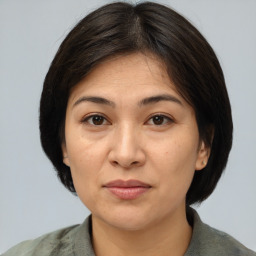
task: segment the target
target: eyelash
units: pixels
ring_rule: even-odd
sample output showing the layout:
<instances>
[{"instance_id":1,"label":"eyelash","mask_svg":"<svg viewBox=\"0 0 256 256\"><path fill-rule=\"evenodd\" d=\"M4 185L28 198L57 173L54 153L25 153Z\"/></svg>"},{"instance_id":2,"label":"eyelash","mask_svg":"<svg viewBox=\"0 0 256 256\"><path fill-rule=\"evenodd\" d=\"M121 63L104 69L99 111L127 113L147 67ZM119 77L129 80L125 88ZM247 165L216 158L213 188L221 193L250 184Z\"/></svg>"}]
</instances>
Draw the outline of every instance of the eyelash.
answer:
<instances>
[{"instance_id":1,"label":"eyelash","mask_svg":"<svg viewBox=\"0 0 256 256\"><path fill-rule=\"evenodd\" d=\"M111 123L101 114L93 114L88 116L87 116L84 118L83 118L81 122L84 123L94 126L99 126L104 125L106 124L101 124L97 125L93 124L93 120L90 124L89 120L98 117L104 120L102 121L104 122L108 121L106 122Z\"/></svg>"},{"instance_id":2,"label":"eyelash","mask_svg":"<svg viewBox=\"0 0 256 256\"><path fill-rule=\"evenodd\" d=\"M159 117L163 119L164 121L165 119L164 124L151 124L157 126L161 126L175 122L174 121L174 119L165 115L161 114L153 114L155 115L151 116L147 122L148 122L154 118L158 117L159 119Z\"/></svg>"},{"instance_id":3,"label":"eyelash","mask_svg":"<svg viewBox=\"0 0 256 256\"><path fill-rule=\"evenodd\" d=\"M100 114L91 114L93 115L86 116L86 117L82 119L81 123L85 123L89 125L96 126L98 126L107 125L103 123L106 122L110 123L104 115ZM153 123L149 125L161 126L175 122L174 121L174 119L165 115L161 114L154 114L154 115L150 117L146 123L147 123L154 118L159 117L166 121L162 124L155 124ZM99 124L98 125L93 123L93 118L99 118L102 120L99 120L104 122ZM89 121L91 118L91 122Z\"/></svg>"}]
</instances>

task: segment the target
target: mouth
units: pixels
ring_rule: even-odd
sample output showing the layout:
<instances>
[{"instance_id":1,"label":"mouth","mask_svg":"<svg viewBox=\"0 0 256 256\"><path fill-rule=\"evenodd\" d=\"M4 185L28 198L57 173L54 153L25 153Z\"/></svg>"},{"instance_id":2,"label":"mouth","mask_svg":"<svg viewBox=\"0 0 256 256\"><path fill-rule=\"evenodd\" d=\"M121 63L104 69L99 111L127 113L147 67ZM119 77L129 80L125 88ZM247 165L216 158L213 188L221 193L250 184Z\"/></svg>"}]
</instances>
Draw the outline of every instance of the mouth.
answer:
<instances>
[{"instance_id":1,"label":"mouth","mask_svg":"<svg viewBox=\"0 0 256 256\"><path fill-rule=\"evenodd\" d=\"M150 190L153 187L148 184L137 180L126 180L128 181L120 180L115 180L110 182L103 186L105 188L110 192L116 197L123 200L131 200L135 199L139 197Z\"/></svg>"}]
</instances>

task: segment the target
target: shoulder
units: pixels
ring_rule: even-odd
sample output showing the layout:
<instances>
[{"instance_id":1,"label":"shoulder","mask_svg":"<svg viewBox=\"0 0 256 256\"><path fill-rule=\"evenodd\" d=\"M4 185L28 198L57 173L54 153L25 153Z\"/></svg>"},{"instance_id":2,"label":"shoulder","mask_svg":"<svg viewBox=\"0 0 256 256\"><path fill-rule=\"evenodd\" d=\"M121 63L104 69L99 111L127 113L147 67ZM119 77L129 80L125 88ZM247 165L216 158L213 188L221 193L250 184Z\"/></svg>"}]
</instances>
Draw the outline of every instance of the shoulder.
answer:
<instances>
[{"instance_id":1,"label":"shoulder","mask_svg":"<svg viewBox=\"0 0 256 256\"><path fill-rule=\"evenodd\" d=\"M221 256L256 256L256 253L247 248L234 238L226 233L211 227L207 224L203 223L197 213L193 209L193 220L194 224L192 238L190 245L187 252L186 256L198 255L203 255L212 256L216 255Z\"/></svg>"},{"instance_id":2,"label":"shoulder","mask_svg":"<svg viewBox=\"0 0 256 256\"><path fill-rule=\"evenodd\" d=\"M38 255L42 256L55 255L72 255L72 244L71 240L73 235L79 227L79 225L73 226L58 230L44 235L38 238L31 240L25 241L17 245L10 249L5 253L1 256L17 256L15 255L24 256L31 256Z\"/></svg>"},{"instance_id":3,"label":"shoulder","mask_svg":"<svg viewBox=\"0 0 256 256\"><path fill-rule=\"evenodd\" d=\"M256 253L247 248L242 244L234 238L228 234L219 230L213 228L205 224L204 230L205 229L204 235L205 233L205 242L206 240L208 245L208 249L214 251L215 255L226 255L247 256L256 256Z\"/></svg>"}]
</instances>

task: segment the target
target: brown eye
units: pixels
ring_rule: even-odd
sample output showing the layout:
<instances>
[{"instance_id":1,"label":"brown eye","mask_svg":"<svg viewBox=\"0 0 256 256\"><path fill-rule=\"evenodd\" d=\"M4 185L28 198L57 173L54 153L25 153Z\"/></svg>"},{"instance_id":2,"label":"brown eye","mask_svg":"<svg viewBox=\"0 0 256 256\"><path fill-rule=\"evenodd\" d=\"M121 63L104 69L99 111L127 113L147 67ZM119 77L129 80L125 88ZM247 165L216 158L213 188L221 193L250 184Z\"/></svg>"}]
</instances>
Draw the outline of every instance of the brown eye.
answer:
<instances>
[{"instance_id":1,"label":"brown eye","mask_svg":"<svg viewBox=\"0 0 256 256\"><path fill-rule=\"evenodd\" d=\"M156 115L152 117L151 117L148 122L149 124L158 126L163 125L170 123L174 122L173 121L172 119L166 116L162 115Z\"/></svg>"},{"instance_id":2,"label":"brown eye","mask_svg":"<svg viewBox=\"0 0 256 256\"><path fill-rule=\"evenodd\" d=\"M164 120L164 117L162 116L154 116L152 119L152 120L155 125L159 125L163 124Z\"/></svg>"},{"instance_id":3,"label":"brown eye","mask_svg":"<svg viewBox=\"0 0 256 256\"><path fill-rule=\"evenodd\" d=\"M104 121L104 118L101 116L94 116L93 118L92 116L92 121L94 125L102 125Z\"/></svg>"},{"instance_id":4,"label":"brown eye","mask_svg":"<svg viewBox=\"0 0 256 256\"><path fill-rule=\"evenodd\" d=\"M91 125L98 126L106 124L107 120L102 116L98 115L93 115L88 117L82 122L89 123Z\"/></svg>"}]
</instances>

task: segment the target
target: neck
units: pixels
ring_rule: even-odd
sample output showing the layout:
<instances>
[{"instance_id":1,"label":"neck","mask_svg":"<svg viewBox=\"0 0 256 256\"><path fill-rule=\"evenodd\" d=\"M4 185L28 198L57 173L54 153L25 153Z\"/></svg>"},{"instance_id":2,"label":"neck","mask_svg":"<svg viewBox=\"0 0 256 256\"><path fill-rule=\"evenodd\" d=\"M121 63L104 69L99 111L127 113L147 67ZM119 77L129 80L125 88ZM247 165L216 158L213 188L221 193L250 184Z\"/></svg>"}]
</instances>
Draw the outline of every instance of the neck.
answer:
<instances>
[{"instance_id":1,"label":"neck","mask_svg":"<svg viewBox=\"0 0 256 256\"><path fill-rule=\"evenodd\" d=\"M185 254L190 242L192 234L192 227L188 224L185 211L183 215L169 217L149 227L147 227L142 230L123 230L109 225L96 217L92 216L93 247L97 256L103 256L107 255L118 256L145 256L143 255L152 256L154 255L165 256L171 255L176 256L180 256Z\"/></svg>"}]
</instances>

